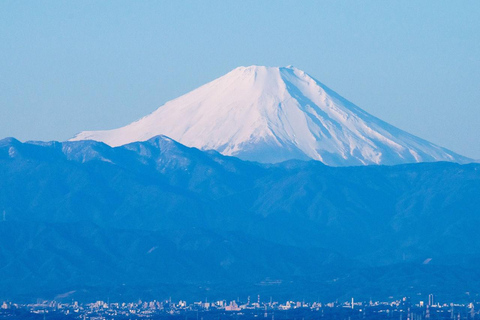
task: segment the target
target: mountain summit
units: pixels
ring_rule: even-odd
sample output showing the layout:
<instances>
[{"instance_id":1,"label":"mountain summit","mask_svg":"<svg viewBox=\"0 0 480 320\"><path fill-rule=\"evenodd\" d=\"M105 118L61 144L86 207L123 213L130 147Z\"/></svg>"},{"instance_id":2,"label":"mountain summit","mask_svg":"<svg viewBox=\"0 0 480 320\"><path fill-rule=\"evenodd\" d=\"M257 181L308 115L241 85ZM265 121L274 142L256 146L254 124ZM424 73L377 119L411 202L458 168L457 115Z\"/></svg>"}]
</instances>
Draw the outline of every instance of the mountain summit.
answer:
<instances>
[{"instance_id":1,"label":"mountain summit","mask_svg":"<svg viewBox=\"0 0 480 320\"><path fill-rule=\"evenodd\" d=\"M251 66L237 68L223 76L165 104L149 115L126 126L113 130L81 132L71 140L96 140L114 146L147 140L158 135L165 135L185 145L205 150L213 149L225 155L235 156L242 159L268 163L274 163L292 159L314 159L333 166L380 164L390 165L404 163L438 161L469 162L469 159L405 132L369 114L299 69L292 67L275 67Z\"/></svg>"}]
</instances>

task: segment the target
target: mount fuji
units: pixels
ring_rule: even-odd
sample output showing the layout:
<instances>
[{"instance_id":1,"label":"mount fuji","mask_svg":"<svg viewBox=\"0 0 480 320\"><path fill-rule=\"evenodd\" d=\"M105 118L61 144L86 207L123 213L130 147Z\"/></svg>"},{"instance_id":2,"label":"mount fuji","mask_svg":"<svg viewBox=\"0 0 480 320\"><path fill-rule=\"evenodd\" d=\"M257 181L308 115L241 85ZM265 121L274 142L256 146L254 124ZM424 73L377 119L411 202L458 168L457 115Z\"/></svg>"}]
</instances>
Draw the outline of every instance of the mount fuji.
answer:
<instances>
[{"instance_id":1,"label":"mount fuji","mask_svg":"<svg viewBox=\"0 0 480 320\"><path fill-rule=\"evenodd\" d=\"M112 130L82 132L70 140L94 140L103 142L111 146L119 146L138 141L145 141L157 135L165 135L187 146L207 150L213 149L225 155L234 156L241 159L266 163L275 163L293 159L307 160L314 159L331 166L344 166L378 164L391 165L405 163L443 161L466 163L472 160L410 134L395 127L367 113L303 71L293 67L275 67L251 66L237 68L223 76L165 104L149 115L124 127Z\"/></svg>"}]
</instances>

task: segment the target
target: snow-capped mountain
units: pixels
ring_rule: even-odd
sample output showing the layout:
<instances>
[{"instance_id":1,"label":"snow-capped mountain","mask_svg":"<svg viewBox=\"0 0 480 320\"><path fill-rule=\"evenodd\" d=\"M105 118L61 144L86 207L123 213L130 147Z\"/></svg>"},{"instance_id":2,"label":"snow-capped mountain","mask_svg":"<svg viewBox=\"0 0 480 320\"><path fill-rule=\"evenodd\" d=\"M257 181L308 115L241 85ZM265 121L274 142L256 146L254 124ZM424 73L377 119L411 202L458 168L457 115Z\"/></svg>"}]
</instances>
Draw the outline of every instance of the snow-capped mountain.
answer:
<instances>
[{"instance_id":1,"label":"snow-capped mountain","mask_svg":"<svg viewBox=\"0 0 480 320\"><path fill-rule=\"evenodd\" d=\"M214 149L225 155L235 156L245 160L273 163L293 159L314 159L333 166L380 164L393 164L435 161L467 162L471 160L401 130L367 113L304 72L294 67L275 67L252 66L237 68L223 76L165 104L149 115L124 127L112 130L82 132L71 140L97 140L112 146L118 146L137 141L144 141L158 135L165 135L185 145L205 150Z\"/></svg>"}]
</instances>

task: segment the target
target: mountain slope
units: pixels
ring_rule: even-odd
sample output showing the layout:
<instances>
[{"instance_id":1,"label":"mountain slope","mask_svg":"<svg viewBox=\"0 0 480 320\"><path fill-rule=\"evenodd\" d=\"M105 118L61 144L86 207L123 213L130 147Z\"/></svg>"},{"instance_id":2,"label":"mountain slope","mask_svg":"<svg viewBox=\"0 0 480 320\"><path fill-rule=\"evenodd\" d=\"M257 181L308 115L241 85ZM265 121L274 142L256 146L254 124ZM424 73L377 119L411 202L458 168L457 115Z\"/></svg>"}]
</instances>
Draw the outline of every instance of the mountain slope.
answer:
<instances>
[{"instance_id":1,"label":"mountain slope","mask_svg":"<svg viewBox=\"0 0 480 320\"><path fill-rule=\"evenodd\" d=\"M291 298L334 299L341 297L384 297L434 293L455 298L462 297L466 291L476 294L480 285L480 239L477 234L480 223L480 164L463 165L442 162L389 166L329 167L315 161L291 161L278 164L258 164L186 147L166 137L156 137L149 140L114 148L96 141L22 143L14 139L0 140L0 211L5 210L5 221L0 221L0 300L15 297L54 297L65 292L86 290L82 297L130 299L141 297L159 299L172 295L184 299L211 297L222 298L260 294Z\"/></svg>"},{"instance_id":2,"label":"mountain slope","mask_svg":"<svg viewBox=\"0 0 480 320\"><path fill-rule=\"evenodd\" d=\"M156 135L165 135L185 145L205 150L213 149L223 154L266 163L274 163L292 159L313 159L334 166L377 164L393 164L436 161L471 162L469 159L409 134L386 123L365 112L301 70L291 67L280 68L274 67L251 66L238 68L223 76L193 91L166 103L151 114L122 128L103 131L87 131L79 134L71 140L94 140L117 146L137 141L145 141Z\"/></svg>"}]
</instances>

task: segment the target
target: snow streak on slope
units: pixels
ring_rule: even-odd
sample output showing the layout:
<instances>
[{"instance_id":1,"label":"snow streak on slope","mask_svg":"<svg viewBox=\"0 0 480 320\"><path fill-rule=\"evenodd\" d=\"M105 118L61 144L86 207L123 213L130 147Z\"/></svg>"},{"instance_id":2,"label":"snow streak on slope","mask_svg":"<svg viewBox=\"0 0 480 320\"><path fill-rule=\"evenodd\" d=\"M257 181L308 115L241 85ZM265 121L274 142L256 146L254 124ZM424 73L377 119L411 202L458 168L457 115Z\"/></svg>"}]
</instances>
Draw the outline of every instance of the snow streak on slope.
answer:
<instances>
[{"instance_id":1,"label":"snow streak on slope","mask_svg":"<svg viewBox=\"0 0 480 320\"><path fill-rule=\"evenodd\" d=\"M122 128L103 131L87 131L79 134L71 140L93 140L102 141L112 146L117 146L136 141L143 141L157 135L165 135L185 145L205 150L214 149L225 155L237 156L241 159L272 163L293 159L314 159L333 166L379 164L393 164L430 161L444 161L469 162L466 158L400 130L365 112L301 70L291 67L280 68L276 67L251 66L237 68L229 73L193 91L166 103L151 114Z\"/></svg>"}]
</instances>

